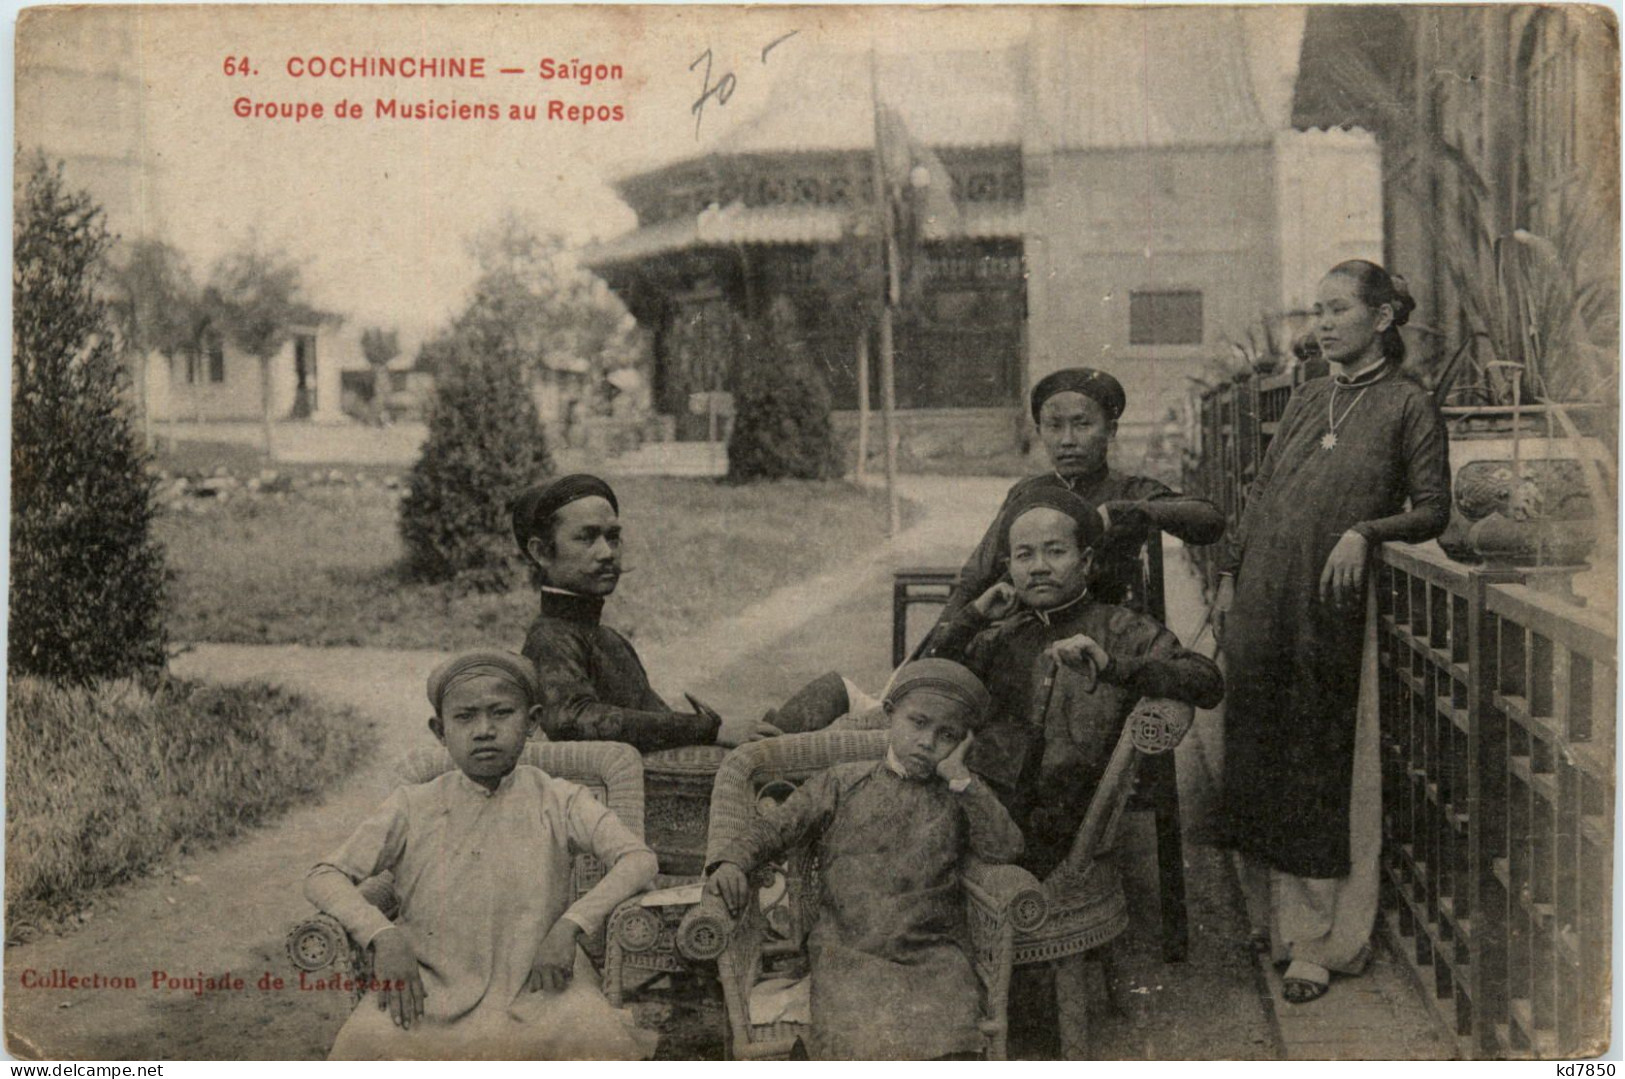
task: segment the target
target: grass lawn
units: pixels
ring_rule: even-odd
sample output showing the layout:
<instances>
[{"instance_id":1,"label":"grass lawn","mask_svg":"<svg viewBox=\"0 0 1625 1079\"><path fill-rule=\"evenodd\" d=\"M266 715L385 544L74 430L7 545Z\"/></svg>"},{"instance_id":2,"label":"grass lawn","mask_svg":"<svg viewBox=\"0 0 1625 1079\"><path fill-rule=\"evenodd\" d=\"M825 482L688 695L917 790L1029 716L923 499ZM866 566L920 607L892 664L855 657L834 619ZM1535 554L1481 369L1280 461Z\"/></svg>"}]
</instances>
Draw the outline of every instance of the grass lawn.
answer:
<instances>
[{"instance_id":1,"label":"grass lawn","mask_svg":"<svg viewBox=\"0 0 1625 1079\"><path fill-rule=\"evenodd\" d=\"M376 486L306 488L282 498L240 498L193 514L167 514L157 524L175 577L170 628L174 640L453 649L492 644L517 650L536 611L536 596L527 587L502 595L460 594L443 587L405 582L397 569L403 553L398 533L396 493ZM605 613L615 627L645 642L669 639L739 611L786 584L850 560L884 539L885 498L842 483L793 482L732 487L705 480L629 477L614 480L626 528L625 564L629 571ZM905 525L918 513L905 504Z\"/></svg>"},{"instance_id":2,"label":"grass lawn","mask_svg":"<svg viewBox=\"0 0 1625 1079\"><path fill-rule=\"evenodd\" d=\"M311 798L353 770L375 741L371 725L353 712L321 705L295 694L260 683L218 686L170 680L151 693L130 682L104 683L89 689L61 688L31 677L16 677L8 682L5 850L6 937L12 940L76 914L97 891L133 878L190 842L223 840Z\"/></svg>"}]
</instances>

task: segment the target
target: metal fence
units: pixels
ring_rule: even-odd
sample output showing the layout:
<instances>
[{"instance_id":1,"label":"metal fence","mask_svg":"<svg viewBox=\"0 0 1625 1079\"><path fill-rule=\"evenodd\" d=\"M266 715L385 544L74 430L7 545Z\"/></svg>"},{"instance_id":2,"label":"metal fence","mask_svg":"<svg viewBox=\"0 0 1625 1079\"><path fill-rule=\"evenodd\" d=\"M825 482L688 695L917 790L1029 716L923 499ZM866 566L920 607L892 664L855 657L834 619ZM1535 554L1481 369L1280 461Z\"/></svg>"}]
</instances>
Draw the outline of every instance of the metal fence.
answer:
<instances>
[{"instance_id":1,"label":"metal fence","mask_svg":"<svg viewBox=\"0 0 1625 1079\"><path fill-rule=\"evenodd\" d=\"M1610 1007L1617 663L1614 625L1605 615L1576 605L1545 587L1570 571L1467 566L1449 559L1434 545L1387 544L1378 555L1379 671L1383 789L1382 923L1396 952L1407 960L1463 1056L1471 1058L1568 1057L1599 1052L1608 1045ZM1187 464L1186 483L1219 503L1233 526L1292 386L1290 378L1240 381L1207 395L1202 404L1201 445Z\"/></svg>"}]
</instances>

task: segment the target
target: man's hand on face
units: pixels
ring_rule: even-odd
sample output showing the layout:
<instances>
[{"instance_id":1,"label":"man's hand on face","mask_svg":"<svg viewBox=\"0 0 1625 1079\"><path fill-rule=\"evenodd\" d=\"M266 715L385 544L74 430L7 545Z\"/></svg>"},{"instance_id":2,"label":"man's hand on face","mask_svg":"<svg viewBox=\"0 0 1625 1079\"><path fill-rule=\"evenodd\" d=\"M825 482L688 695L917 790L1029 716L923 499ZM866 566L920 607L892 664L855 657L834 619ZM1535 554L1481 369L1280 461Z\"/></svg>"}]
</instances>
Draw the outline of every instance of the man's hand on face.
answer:
<instances>
[{"instance_id":1,"label":"man's hand on face","mask_svg":"<svg viewBox=\"0 0 1625 1079\"><path fill-rule=\"evenodd\" d=\"M989 621L999 621L1011 617L1018 607L1018 598L1016 590L1011 583L1001 581L992 586L973 602L973 606L981 617Z\"/></svg>"}]
</instances>

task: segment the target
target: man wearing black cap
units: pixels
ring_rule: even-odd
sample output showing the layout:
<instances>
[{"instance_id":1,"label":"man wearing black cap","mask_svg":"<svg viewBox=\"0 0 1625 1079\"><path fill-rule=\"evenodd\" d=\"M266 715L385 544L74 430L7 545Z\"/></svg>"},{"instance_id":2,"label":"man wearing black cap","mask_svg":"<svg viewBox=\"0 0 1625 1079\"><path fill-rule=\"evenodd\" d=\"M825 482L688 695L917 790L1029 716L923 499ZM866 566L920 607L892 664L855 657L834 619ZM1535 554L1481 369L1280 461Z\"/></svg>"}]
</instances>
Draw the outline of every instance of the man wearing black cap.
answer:
<instances>
[{"instance_id":1,"label":"man wearing black cap","mask_svg":"<svg viewBox=\"0 0 1625 1079\"><path fill-rule=\"evenodd\" d=\"M614 592L621 575L621 528L616 497L609 485L595 476L576 473L524 492L513 506L513 530L520 550L542 570L541 611L527 634L522 653L535 664L544 692L543 728L551 740L598 740L626 742L643 753L694 744L731 746L780 732L769 723L747 720L726 720L691 697L695 713L673 712L653 689L635 649L625 637L599 622L605 598Z\"/></svg>"},{"instance_id":2,"label":"man wearing black cap","mask_svg":"<svg viewBox=\"0 0 1625 1079\"><path fill-rule=\"evenodd\" d=\"M1222 674L1212 661L1181 646L1176 636L1148 615L1094 600L1089 581L1104 530L1098 508L1060 486L1034 485L1012 495L1007 506L1011 582L998 582L960 610L932 640L930 655L960 662L985 681L991 700L988 721L966 755L966 766L990 784L1022 831L1026 849L1019 863L1043 880L1063 864L1104 776L1130 711L1141 697L1168 698L1207 708L1217 705L1225 693ZM1081 1020L1087 1002L1076 995L1077 979L1062 979L1052 987L1045 969L1025 968L1011 982L1011 1056L1051 1059L1061 1052L1057 1013ZM1098 911L1124 910L1120 879L1110 863L1090 870L1085 878L1101 897Z\"/></svg>"},{"instance_id":3,"label":"man wearing black cap","mask_svg":"<svg viewBox=\"0 0 1625 1079\"><path fill-rule=\"evenodd\" d=\"M1011 508L1025 492L1047 487L1068 490L1096 505L1106 532L1100 544L1091 595L1099 602L1124 603L1138 574L1137 555L1151 528L1163 530L1190 544L1208 544L1220 539L1225 520L1210 501L1177 493L1154 479L1124 474L1107 468L1108 450L1127 402L1120 382L1106 372L1080 367L1057 370L1040 380L1031 391L1031 413L1054 470L1019 481L1012 487L992 525L964 565L938 625L939 630L963 608L1008 574L1009 547L1006 540Z\"/></svg>"}]
</instances>

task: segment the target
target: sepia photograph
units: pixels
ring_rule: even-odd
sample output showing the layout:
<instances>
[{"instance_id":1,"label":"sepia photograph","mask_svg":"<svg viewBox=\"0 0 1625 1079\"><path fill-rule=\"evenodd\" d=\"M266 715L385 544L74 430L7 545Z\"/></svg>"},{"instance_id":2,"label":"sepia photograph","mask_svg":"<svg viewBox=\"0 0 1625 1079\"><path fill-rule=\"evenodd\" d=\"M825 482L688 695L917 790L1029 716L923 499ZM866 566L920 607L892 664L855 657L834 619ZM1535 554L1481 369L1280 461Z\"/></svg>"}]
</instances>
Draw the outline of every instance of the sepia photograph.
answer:
<instances>
[{"instance_id":1,"label":"sepia photograph","mask_svg":"<svg viewBox=\"0 0 1625 1079\"><path fill-rule=\"evenodd\" d=\"M3 1050L18 1061L446 1060L1589 1061L1615 1048L1621 203L1618 9L1585 4L1143 6L371 5L28 6L14 16L13 312L5 749Z\"/></svg>"}]
</instances>

